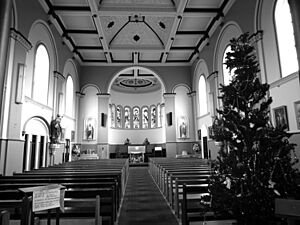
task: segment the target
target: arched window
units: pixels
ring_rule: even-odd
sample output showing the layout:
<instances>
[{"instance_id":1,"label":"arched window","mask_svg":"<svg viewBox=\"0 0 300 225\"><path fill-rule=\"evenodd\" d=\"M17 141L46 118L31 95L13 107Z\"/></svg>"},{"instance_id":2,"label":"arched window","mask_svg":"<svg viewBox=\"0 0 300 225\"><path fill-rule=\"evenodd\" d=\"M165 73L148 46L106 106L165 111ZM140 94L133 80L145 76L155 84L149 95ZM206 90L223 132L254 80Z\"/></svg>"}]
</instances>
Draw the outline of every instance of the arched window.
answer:
<instances>
[{"instance_id":1,"label":"arched window","mask_svg":"<svg viewBox=\"0 0 300 225\"><path fill-rule=\"evenodd\" d=\"M199 81L198 89L199 97L198 95L199 99L200 111L200 116L201 116L207 113L207 99L206 82L204 76L205 75L201 75Z\"/></svg>"},{"instance_id":2,"label":"arched window","mask_svg":"<svg viewBox=\"0 0 300 225\"><path fill-rule=\"evenodd\" d=\"M125 107L124 108L124 128L126 129L130 129L131 127L131 108L127 106Z\"/></svg>"},{"instance_id":3,"label":"arched window","mask_svg":"<svg viewBox=\"0 0 300 225\"><path fill-rule=\"evenodd\" d=\"M33 91L33 99L41 103L46 104L47 104L48 89L49 79L49 69L50 63L49 56L48 52L46 48L43 44L39 44L36 50L34 65L34 70Z\"/></svg>"},{"instance_id":4,"label":"arched window","mask_svg":"<svg viewBox=\"0 0 300 225\"><path fill-rule=\"evenodd\" d=\"M298 71L297 53L296 52L294 32L292 22L291 14L289 5L287 0L277 0L275 8L275 20L278 48L280 60L281 69L282 77L284 77Z\"/></svg>"},{"instance_id":5,"label":"arched window","mask_svg":"<svg viewBox=\"0 0 300 225\"><path fill-rule=\"evenodd\" d=\"M140 111L139 107L134 107L133 110L133 128L135 129L139 129L140 127Z\"/></svg>"},{"instance_id":6,"label":"arched window","mask_svg":"<svg viewBox=\"0 0 300 225\"><path fill-rule=\"evenodd\" d=\"M118 105L116 108L116 127L118 128L122 128L122 107Z\"/></svg>"},{"instance_id":7,"label":"arched window","mask_svg":"<svg viewBox=\"0 0 300 225\"><path fill-rule=\"evenodd\" d=\"M231 46L227 46L224 52L223 57L223 62L222 60L223 66L223 75L224 85L229 85L230 81L231 83L232 78L231 74L225 63L226 60L226 56L228 52L231 52ZM233 72L232 70L231 72Z\"/></svg>"},{"instance_id":8,"label":"arched window","mask_svg":"<svg viewBox=\"0 0 300 225\"><path fill-rule=\"evenodd\" d=\"M142 128L149 128L149 111L148 107L143 107L142 110Z\"/></svg>"},{"instance_id":9,"label":"arched window","mask_svg":"<svg viewBox=\"0 0 300 225\"><path fill-rule=\"evenodd\" d=\"M115 116L116 118L116 107L113 103L111 106L111 127L114 128L116 127L116 121L115 123L116 120Z\"/></svg>"},{"instance_id":10,"label":"arched window","mask_svg":"<svg viewBox=\"0 0 300 225\"><path fill-rule=\"evenodd\" d=\"M156 105L155 107L154 105L150 107L151 115L151 128L155 128L157 125L157 114Z\"/></svg>"},{"instance_id":11,"label":"arched window","mask_svg":"<svg viewBox=\"0 0 300 225\"><path fill-rule=\"evenodd\" d=\"M66 115L71 116L72 118L73 114L73 105L74 89L73 80L71 76L70 75L67 77L66 88L66 101L65 99L66 108L65 106L66 112L65 110Z\"/></svg>"}]
</instances>

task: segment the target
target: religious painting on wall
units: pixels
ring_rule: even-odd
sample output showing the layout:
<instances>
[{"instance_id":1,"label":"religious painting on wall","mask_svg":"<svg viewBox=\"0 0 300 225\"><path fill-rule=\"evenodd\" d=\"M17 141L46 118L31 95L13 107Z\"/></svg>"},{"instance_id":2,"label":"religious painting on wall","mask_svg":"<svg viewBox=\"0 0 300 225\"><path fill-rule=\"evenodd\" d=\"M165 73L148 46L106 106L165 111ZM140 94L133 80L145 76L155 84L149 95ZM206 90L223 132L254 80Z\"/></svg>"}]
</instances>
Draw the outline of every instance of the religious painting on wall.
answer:
<instances>
[{"instance_id":1,"label":"religious painting on wall","mask_svg":"<svg viewBox=\"0 0 300 225\"><path fill-rule=\"evenodd\" d=\"M189 127L188 118L185 116L181 116L177 118L177 128L178 126L177 130L178 138L182 139L186 139L189 138Z\"/></svg>"},{"instance_id":2,"label":"religious painting on wall","mask_svg":"<svg viewBox=\"0 0 300 225\"><path fill-rule=\"evenodd\" d=\"M157 117L156 110L156 106L151 106L150 110L151 112L151 128L155 128L157 123Z\"/></svg>"},{"instance_id":3,"label":"religious painting on wall","mask_svg":"<svg viewBox=\"0 0 300 225\"><path fill-rule=\"evenodd\" d=\"M297 129L300 130L300 101L298 101L294 103L296 116Z\"/></svg>"},{"instance_id":4,"label":"religious painting on wall","mask_svg":"<svg viewBox=\"0 0 300 225\"><path fill-rule=\"evenodd\" d=\"M122 116L122 112L121 114L122 110L121 106L117 106L116 109L116 126L117 128L121 128L122 126L122 122L121 120Z\"/></svg>"},{"instance_id":5,"label":"religious painting on wall","mask_svg":"<svg viewBox=\"0 0 300 225\"><path fill-rule=\"evenodd\" d=\"M142 128L148 128L149 126L149 116L148 107L143 107L142 110Z\"/></svg>"},{"instance_id":6,"label":"religious painting on wall","mask_svg":"<svg viewBox=\"0 0 300 225\"><path fill-rule=\"evenodd\" d=\"M115 128L116 125L115 120L115 112L116 108L114 104L112 105L111 106L111 127L114 128Z\"/></svg>"},{"instance_id":7,"label":"religious painting on wall","mask_svg":"<svg viewBox=\"0 0 300 225\"><path fill-rule=\"evenodd\" d=\"M135 129L139 129L140 127L140 109L138 107L134 107L133 110L133 128Z\"/></svg>"},{"instance_id":8,"label":"religious painting on wall","mask_svg":"<svg viewBox=\"0 0 300 225\"><path fill-rule=\"evenodd\" d=\"M66 132L65 128L62 128L61 130L60 141L63 142L65 141L65 130Z\"/></svg>"},{"instance_id":9,"label":"religious painting on wall","mask_svg":"<svg viewBox=\"0 0 300 225\"><path fill-rule=\"evenodd\" d=\"M130 117L130 107L124 107L124 128L126 129L130 129L130 122L131 124Z\"/></svg>"},{"instance_id":10,"label":"religious painting on wall","mask_svg":"<svg viewBox=\"0 0 300 225\"><path fill-rule=\"evenodd\" d=\"M73 129L71 132L71 142L75 142L75 131Z\"/></svg>"},{"instance_id":11,"label":"religious painting on wall","mask_svg":"<svg viewBox=\"0 0 300 225\"><path fill-rule=\"evenodd\" d=\"M84 122L84 139L87 140L95 140L96 136L95 133L96 123L96 119L94 118L89 118L91 117L87 118L86 118Z\"/></svg>"},{"instance_id":12,"label":"religious painting on wall","mask_svg":"<svg viewBox=\"0 0 300 225\"><path fill-rule=\"evenodd\" d=\"M287 110L286 106L282 106L272 109L274 110L275 126L278 127L285 127L287 131L288 129L289 131L288 119L287 114Z\"/></svg>"}]
</instances>

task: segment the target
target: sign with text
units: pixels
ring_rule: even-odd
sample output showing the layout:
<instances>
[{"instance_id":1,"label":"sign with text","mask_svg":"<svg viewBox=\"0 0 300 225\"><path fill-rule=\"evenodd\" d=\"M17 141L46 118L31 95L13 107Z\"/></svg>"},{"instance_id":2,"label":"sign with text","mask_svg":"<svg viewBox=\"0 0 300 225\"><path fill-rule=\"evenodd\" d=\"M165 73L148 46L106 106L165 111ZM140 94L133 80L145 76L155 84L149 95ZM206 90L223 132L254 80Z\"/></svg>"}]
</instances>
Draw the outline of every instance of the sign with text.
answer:
<instances>
[{"instance_id":1,"label":"sign with text","mask_svg":"<svg viewBox=\"0 0 300 225\"><path fill-rule=\"evenodd\" d=\"M32 210L34 212L39 211L56 208L60 208L63 212L64 210L64 195L65 191L63 186L55 184L52 185L35 187L19 189L22 191L26 193L32 192L33 199Z\"/></svg>"}]
</instances>

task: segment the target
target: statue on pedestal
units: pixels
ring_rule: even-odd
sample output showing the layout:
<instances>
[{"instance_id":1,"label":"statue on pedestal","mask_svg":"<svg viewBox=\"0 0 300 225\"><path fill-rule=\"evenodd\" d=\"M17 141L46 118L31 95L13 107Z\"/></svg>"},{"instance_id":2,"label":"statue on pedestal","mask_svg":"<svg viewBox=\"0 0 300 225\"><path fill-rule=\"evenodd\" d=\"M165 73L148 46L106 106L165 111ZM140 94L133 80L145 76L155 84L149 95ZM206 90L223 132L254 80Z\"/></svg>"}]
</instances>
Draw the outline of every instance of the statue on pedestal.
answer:
<instances>
[{"instance_id":1,"label":"statue on pedestal","mask_svg":"<svg viewBox=\"0 0 300 225\"><path fill-rule=\"evenodd\" d=\"M62 130L61 125L60 125L62 117L58 114L57 115L55 119L51 121L50 126L50 144L59 144L59 140Z\"/></svg>"}]
</instances>

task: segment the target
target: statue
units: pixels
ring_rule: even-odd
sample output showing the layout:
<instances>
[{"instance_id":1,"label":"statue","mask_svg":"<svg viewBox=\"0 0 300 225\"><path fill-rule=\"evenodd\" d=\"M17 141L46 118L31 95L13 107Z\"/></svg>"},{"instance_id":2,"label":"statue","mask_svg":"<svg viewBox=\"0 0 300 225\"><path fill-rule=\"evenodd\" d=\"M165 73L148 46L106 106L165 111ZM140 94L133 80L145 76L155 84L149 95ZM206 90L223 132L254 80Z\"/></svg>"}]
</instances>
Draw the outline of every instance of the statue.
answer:
<instances>
[{"instance_id":1,"label":"statue","mask_svg":"<svg viewBox=\"0 0 300 225\"><path fill-rule=\"evenodd\" d=\"M60 123L61 123L61 118L62 118L58 113L55 119L51 121L50 126L50 143L53 144L59 144L59 140L62 130Z\"/></svg>"}]
</instances>

